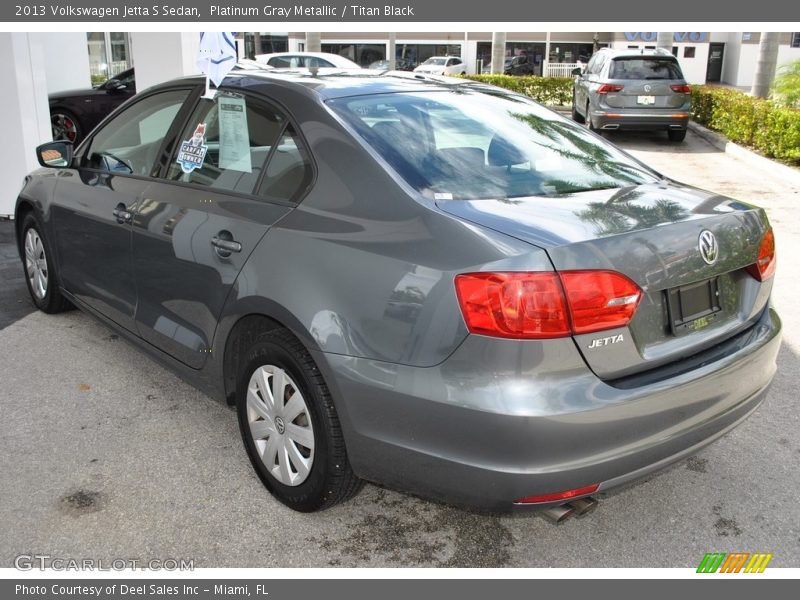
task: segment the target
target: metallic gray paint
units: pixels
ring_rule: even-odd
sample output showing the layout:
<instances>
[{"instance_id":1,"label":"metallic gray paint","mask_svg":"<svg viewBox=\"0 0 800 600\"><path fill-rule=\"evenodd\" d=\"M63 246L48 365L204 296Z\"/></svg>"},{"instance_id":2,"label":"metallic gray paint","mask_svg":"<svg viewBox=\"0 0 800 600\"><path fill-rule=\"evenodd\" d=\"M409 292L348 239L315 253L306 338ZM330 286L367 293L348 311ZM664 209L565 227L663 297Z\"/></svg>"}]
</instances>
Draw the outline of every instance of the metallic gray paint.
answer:
<instances>
[{"instance_id":1,"label":"metallic gray paint","mask_svg":"<svg viewBox=\"0 0 800 600\"><path fill-rule=\"evenodd\" d=\"M631 326L602 336L623 334L624 340L592 355L586 347L594 335L541 341L502 340L468 334L454 292L453 277L460 272L608 268L628 273L650 294L684 282L734 271L751 262L767 223L763 210L666 181L661 185L512 201L434 202L415 194L325 107L325 98L449 85L382 78L247 75L228 78L227 85L266 95L294 117L315 161L316 178L312 189L297 207L217 194L207 206L197 200L212 193L120 174L83 181L75 169L40 169L28 176L17 210L36 210L50 239L58 240L55 257L65 294L196 386L220 400L230 399L235 383L229 368L236 351L231 335L247 316L264 315L291 329L313 354L336 402L353 468L359 476L434 497L491 508L508 508L515 498L616 480L665 462L731 426L760 402L774 372L781 323L767 305L771 285L730 275L743 309L729 311L713 329L661 341L649 329L660 314L656 300L644 302ZM703 227L715 231L722 257L712 268L697 256L696 236ZM229 230L243 246L243 253L222 259L210 246L209 239L220 230ZM659 219L630 221L630 207L650 208L661 199L682 209ZM112 209L122 195L133 214L132 224L112 221ZM196 337L155 334L166 318ZM691 362L689 355L724 347L723 356ZM616 230L588 217L609 214ZM733 346L715 345L746 329ZM740 243L727 260L724 255L737 239Z\"/></svg>"}]
</instances>

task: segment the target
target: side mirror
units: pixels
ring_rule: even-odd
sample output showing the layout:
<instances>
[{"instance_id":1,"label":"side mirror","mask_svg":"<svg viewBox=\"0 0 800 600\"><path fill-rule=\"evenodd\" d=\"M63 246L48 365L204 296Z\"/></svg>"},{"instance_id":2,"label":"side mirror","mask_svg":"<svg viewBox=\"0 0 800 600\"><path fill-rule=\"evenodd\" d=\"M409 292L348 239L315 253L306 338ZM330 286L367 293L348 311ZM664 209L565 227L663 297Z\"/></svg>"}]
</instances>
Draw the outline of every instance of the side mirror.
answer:
<instances>
[{"instance_id":1,"label":"side mirror","mask_svg":"<svg viewBox=\"0 0 800 600\"><path fill-rule=\"evenodd\" d=\"M70 141L55 141L40 145L36 149L36 153L39 164L44 167L57 168L69 167L71 165L73 156L73 143Z\"/></svg>"},{"instance_id":2,"label":"side mirror","mask_svg":"<svg viewBox=\"0 0 800 600\"><path fill-rule=\"evenodd\" d=\"M113 78L107 81L104 85L105 89L110 92L120 91L125 89L128 87L119 80L120 79Z\"/></svg>"},{"instance_id":3,"label":"side mirror","mask_svg":"<svg viewBox=\"0 0 800 600\"><path fill-rule=\"evenodd\" d=\"M577 67L573 69L572 68L571 74L574 76L580 76L583 74L583 70L581 67Z\"/></svg>"}]
</instances>

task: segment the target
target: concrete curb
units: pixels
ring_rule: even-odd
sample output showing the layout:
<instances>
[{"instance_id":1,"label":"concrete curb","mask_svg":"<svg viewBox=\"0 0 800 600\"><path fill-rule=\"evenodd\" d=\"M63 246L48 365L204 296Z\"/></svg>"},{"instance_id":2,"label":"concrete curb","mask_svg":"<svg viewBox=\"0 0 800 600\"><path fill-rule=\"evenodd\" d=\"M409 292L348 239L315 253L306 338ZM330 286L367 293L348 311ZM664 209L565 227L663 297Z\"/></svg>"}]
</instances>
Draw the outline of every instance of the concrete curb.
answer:
<instances>
[{"instance_id":1,"label":"concrete curb","mask_svg":"<svg viewBox=\"0 0 800 600\"><path fill-rule=\"evenodd\" d=\"M716 148L741 160L761 173L767 173L773 176L783 178L790 181L794 184L800 184L800 170L782 164L760 155L740 145L729 141L726 137L692 121L688 124L691 131L708 142Z\"/></svg>"}]
</instances>

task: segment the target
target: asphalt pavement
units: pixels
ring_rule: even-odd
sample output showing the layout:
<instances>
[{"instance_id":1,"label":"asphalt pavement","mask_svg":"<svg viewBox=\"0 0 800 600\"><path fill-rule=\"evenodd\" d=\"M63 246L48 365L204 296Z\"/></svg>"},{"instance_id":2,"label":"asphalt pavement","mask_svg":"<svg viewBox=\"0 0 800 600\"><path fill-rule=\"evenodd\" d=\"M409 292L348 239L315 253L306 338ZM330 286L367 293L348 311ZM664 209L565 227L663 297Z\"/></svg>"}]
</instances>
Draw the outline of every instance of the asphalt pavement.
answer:
<instances>
[{"instance_id":1,"label":"asphalt pavement","mask_svg":"<svg viewBox=\"0 0 800 600\"><path fill-rule=\"evenodd\" d=\"M476 514L368 484L356 499L326 512L298 515L271 499L253 473L241 446L234 411L209 399L156 364L96 321L75 310L55 317L35 312L0 329L0 458L0 524L0 566L11 566L16 555L35 553L68 558L193 559L198 567L454 566L463 567L696 567L706 552L773 552L771 567L800 567L800 505L794 495L800 487L800 415L797 391L800 387L800 323L794 309L800 296L795 260L800 254L800 227L796 216L800 187L797 179L765 176L690 133L684 144L670 144L662 134L616 134L610 139L673 178L765 206L775 227L778 252L774 302L784 320L784 343L772 392L760 409L740 427L693 457L643 481L601 497L597 511L557 526L537 515L499 517ZM12 264L0 263L3 286L14 280ZM14 296L2 296L1 313L14 312Z\"/></svg>"}]
</instances>

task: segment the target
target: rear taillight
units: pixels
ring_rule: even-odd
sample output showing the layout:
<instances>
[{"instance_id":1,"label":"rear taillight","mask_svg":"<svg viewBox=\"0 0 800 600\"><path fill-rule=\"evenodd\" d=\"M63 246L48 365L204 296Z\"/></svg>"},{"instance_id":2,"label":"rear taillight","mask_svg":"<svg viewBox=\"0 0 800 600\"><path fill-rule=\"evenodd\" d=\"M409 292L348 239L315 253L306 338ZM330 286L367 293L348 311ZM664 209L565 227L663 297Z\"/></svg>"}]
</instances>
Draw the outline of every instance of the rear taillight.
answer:
<instances>
[{"instance_id":1,"label":"rear taillight","mask_svg":"<svg viewBox=\"0 0 800 600\"><path fill-rule=\"evenodd\" d=\"M568 271L560 273L569 306L573 333L582 334L625 326L629 323L641 299L642 293L640 287L622 274L609 271Z\"/></svg>"},{"instance_id":2,"label":"rear taillight","mask_svg":"<svg viewBox=\"0 0 800 600\"><path fill-rule=\"evenodd\" d=\"M597 91L598 94L604 94L608 93L619 92L623 90L624 86L617 84L607 84L607 83L600 86Z\"/></svg>"},{"instance_id":3,"label":"rear taillight","mask_svg":"<svg viewBox=\"0 0 800 600\"><path fill-rule=\"evenodd\" d=\"M536 504L569 500L577 497L591 494L596 492L599 488L599 484L593 484L585 487L548 494L528 496L515 500L513 504Z\"/></svg>"},{"instance_id":4,"label":"rear taillight","mask_svg":"<svg viewBox=\"0 0 800 600\"><path fill-rule=\"evenodd\" d=\"M548 338L569 336L570 332L566 306L560 282L556 274L552 272L520 273L474 273L455 276L455 285L461 309L470 332L497 337L516 338Z\"/></svg>"},{"instance_id":5,"label":"rear taillight","mask_svg":"<svg viewBox=\"0 0 800 600\"><path fill-rule=\"evenodd\" d=\"M561 273L551 272L513 272L464 274L456 276L455 283L458 300L468 328L472 333L497 337L523 339L538 339L563 337L625 326L629 323L642 296L641 289L624 275L609 271L566 271Z\"/></svg>"},{"instance_id":6,"label":"rear taillight","mask_svg":"<svg viewBox=\"0 0 800 600\"><path fill-rule=\"evenodd\" d=\"M774 275L776 268L776 263L775 242L773 230L769 229L764 236L761 242L756 262L748 267L748 272L759 281L766 281Z\"/></svg>"},{"instance_id":7,"label":"rear taillight","mask_svg":"<svg viewBox=\"0 0 800 600\"><path fill-rule=\"evenodd\" d=\"M677 93L687 93L685 94L691 93L691 89L689 85L685 84L674 84L670 86L672 90L673 91Z\"/></svg>"}]
</instances>

